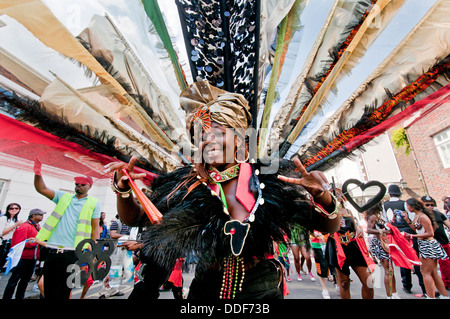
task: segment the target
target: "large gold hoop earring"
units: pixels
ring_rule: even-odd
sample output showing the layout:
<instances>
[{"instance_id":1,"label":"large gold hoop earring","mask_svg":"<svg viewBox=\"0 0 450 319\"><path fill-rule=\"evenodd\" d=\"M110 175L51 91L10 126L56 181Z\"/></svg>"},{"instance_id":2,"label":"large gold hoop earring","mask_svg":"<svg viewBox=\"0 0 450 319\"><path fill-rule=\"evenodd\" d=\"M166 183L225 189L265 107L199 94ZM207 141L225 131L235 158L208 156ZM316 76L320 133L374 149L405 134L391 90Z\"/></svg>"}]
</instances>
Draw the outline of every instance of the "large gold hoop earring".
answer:
<instances>
[{"instance_id":1,"label":"large gold hoop earring","mask_svg":"<svg viewBox=\"0 0 450 319\"><path fill-rule=\"evenodd\" d=\"M236 154L237 155L238 150L236 150L234 154L234 158L237 163L244 163L248 161L249 157L249 155L248 150L245 149L246 157L243 161L241 161L237 158Z\"/></svg>"}]
</instances>

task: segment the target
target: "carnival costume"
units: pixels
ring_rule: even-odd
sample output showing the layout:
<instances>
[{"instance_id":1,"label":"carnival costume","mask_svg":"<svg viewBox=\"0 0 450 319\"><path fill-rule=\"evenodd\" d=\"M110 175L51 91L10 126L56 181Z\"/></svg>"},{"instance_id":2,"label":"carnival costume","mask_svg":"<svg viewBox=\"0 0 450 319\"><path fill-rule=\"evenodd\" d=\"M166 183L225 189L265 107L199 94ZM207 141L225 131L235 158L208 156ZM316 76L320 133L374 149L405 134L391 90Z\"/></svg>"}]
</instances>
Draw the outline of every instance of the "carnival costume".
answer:
<instances>
[{"instance_id":1,"label":"carnival costume","mask_svg":"<svg viewBox=\"0 0 450 319\"><path fill-rule=\"evenodd\" d=\"M373 256L379 260L385 259L386 260L390 260L389 249L389 245L388 247L389 241L388 236L385 231L386 229L384 221L378 216L375 225L376 230L380 231L379 237L374 235L370 236L370 251Z\"/></svg>"},{"instance_id":2,"label":"carnival costume","mask_svg":"<svg viewBox=\"0 0 450 319\"><path fill-rule=\"evenodd\" d=\"M444 249L435 238L427 239L418 238L418 247L421 258L438 259L436 260L443 259L447 259L448 257ZM426 232L423 225L419 222L421 215L413 226L416 230L416 234L422 234Z\"/></svg>"},{"instance_id":3,"label":"carnival costume","mask_svg":"<svg viewBox=\"0 0 450 319\"><path fill-rule=\"evenodd\" d=\"M334 236L329 236L326 251L328 252L327 259L329 264L340 269L342 273L348 276L350 275L350 267L360 266L365 267L373 265L373 261L370 257L365 243L363 238L356 237L356 226L352 217L343 216L345 217L340 217L344 220L344 224L338 232L334 233Z\"/></svg>"},{"instance_id":4,"label":"carnival costume","mask_svg":"<svg viewBox=\"0 0 450 319\"><path fill-rule=\"evenodd\" d=\"M274 257L273 242L285 242L285 234L290 235L290 226L296 224L309 229L320 229L321 222L337 215L328 212L314 202L311 195L302 187L281 181L275 174L264 174L264 166L260 163L241 163L224 173L209 169L209 178L204 182L194 166L181 168L171 173L162 175L152 182L152 192L149 198L163 216L160 222L148 227L143 234L144 246L141 256L144 262L154 265L162 273L166 275L171 271L178 258L187 256L196 251L199 255L195 277L190 288L189 298L282 298L282 281L283 272L278 261ZM188 129L192 128L191 124L192 120L207 130L212 121L237 129L241 128L246 129L250 118L245 99L239 94L232 94L213 87L206 82L197 82L181 94L182 107L187 111ZM221 189L220 181L237 178L236 198L244 206L249 214L243 222L231 218ZM280 161L278 173L286 176L299 177L294 171L295 165L290 161ZM192 102L186 103L187 95Z\"/></svg>"}]
</instances>

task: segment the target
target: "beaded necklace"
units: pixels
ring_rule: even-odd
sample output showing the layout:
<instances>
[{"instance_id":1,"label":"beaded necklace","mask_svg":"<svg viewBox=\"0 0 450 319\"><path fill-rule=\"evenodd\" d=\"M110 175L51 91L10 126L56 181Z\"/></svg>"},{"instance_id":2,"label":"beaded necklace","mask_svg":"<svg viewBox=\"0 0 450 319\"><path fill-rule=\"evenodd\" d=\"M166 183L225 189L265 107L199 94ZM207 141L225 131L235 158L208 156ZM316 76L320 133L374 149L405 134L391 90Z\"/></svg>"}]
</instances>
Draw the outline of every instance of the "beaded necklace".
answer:
<instances>
[{"instance_id":1,"label":"beaded necklace","mask_svg":"<svg viewBox=\"0 0 450 319\"><path fill-rule=\"evenodd\" d=\"M250 223L255 220L255 213L258 207L264 203L262 196L262 190L264 186L256 176L256 181L258 192L258 197L252 210L243 222L232 219L225 224L224 233L230 236L230 242L232 253L223 259L223 269L222 286L220 292L220 299L234 299L237 291L242 291L242 287L245 275L245 269L244 258L240 257L246 238L250 228ZM210 182L218 185L221 194L212 191L212 194L220 198L224 206L224 212L229 215L227 204L224 192L220 182L228 181L238 176L239 172L239 163L229 168L224 171L220 172L214 167L208 167L209 178ZM259 175L259 171L255 170L255 175Z\"/></svg>"},{"instance_id":2,"label":"beaded necklace","mask_svg":"<svg viewBox=\"0 0 450 319\"><path fill-rule=\"evenodd\" d=\"M212 166L208 166L208 173L211 181L215 183L219 183L227 181L232 179L238 176L239 172L239 164L237 164L221 172L216 168Z\"/></svg>"},{"instance_id":3,"label":"beaded necklace","mask_svg":"<svg viewBox=\"0 0 450 319\"><path fill-rule=\"evenodd\" d=\"M237 290L242 291L242 286L245 274L245 267L244 262L242 257L236 256L232 254L224 259L224 263L223 264L224 268L223 272L222 285L220 292L220 299L234 299Z\"/></svg>"}]
</instances>

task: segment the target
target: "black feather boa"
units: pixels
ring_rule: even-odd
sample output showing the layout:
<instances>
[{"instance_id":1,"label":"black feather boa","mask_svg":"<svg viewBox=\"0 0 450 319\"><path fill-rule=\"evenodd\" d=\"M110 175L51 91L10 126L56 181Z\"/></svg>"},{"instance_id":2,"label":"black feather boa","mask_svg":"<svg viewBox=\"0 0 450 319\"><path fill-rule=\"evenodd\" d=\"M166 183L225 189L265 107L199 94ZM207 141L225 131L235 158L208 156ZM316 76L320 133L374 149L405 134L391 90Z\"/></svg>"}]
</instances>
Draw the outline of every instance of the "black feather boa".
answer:
<instances>
[{"instance_id":1,"label":"black feather boa","mask_svg":"<svg viewBox=\"0 0 450 319\"><path fill-rule=\"evenodd\" d=\"M197 267L205 266L209 268L222 263L216 263L231 254L230 237L224 233L224 224L231 219L224 211L222 202L206 185L201 184L195 188L186 196L189 187L198 180L194 178L175 192L171 194L184 179L194 176L193 167L184 167L166 175L161 176L152 183L152 192L150 199L164 216L160 224L148 226L142 236L145 244L141 254L143 261L151 259L167 270L171 270L177 258L186 257L195 252L200 255L200 261ZM273 241L283 241L284 234L290 235L290 226L294 223L300 224L309 229L313 229L312 208L308 195L303 188L279 180L275 174L258 174L259 181L266 186L262 190L263 204L259 206L255 213L255 219L251 225L241 256L245 258L263 258L266 253L273 254ZM288 176L294 174L292 161L281 161L278 173ZM255 164L252 168L261 170L261 164ZM257 177L253 174L250 184Z\"/></svg>"}]
</instances>

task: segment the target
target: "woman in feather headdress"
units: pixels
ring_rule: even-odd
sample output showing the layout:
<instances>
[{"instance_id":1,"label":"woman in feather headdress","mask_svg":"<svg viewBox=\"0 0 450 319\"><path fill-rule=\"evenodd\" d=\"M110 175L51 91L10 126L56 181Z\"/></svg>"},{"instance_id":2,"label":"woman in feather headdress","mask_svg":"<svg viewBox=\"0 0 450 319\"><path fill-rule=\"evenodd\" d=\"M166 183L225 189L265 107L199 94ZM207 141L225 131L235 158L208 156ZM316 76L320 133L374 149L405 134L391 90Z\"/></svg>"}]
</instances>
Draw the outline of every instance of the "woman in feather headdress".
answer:
<instances>
[{"instance_id":1,"label":"woman in feather headdress","mask_svg":"<svg viewBox=\"0 0 450 319\"><path fill-rule=\"evenodd\" d=\"M184 257L196 252L199 256L195 277L192 282L188 298L283 298L283 271L273 255L273 242L284 242L285 234L290 235L290 226L297 223L308 229L315 229L325 232L335 232L339 227L339 218L335 218L337 213L337 202L327 190L328 181L321 172L307 172L299 160L271 162L271 167L278 165L278 176L266 171L267 166L260 163L248 163L248 152L244 134L251 123L248 103L241 94L231 93L218 89L203 81L194 83L180 94L181 107L186 111L187 128L194 136L193 140L199 154L194 157L194 164L160 176L152 182L150 199L164 217L158 222L150 226L142 207L129 193L128 178L121 170L126 167L132 179L141 178L140 174L133 174L134 159L127 163L113 163L107 166L108 171L115 171L113 185L117 193L117 207L121 220L130 226L146 226L143 237L145 244L140 256L147 266L144 271L145 295L149 297L158 297L157 289L167 278L174 266L177 258Z\"/></svg>"}]
</instances>

